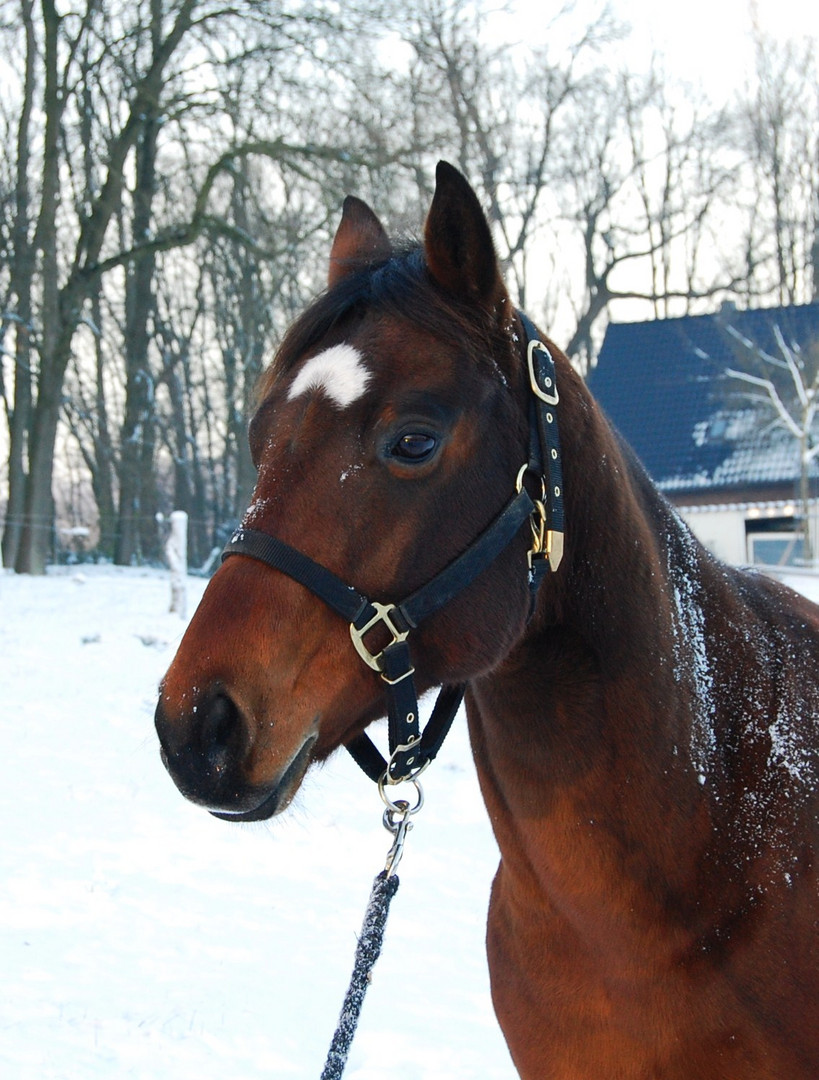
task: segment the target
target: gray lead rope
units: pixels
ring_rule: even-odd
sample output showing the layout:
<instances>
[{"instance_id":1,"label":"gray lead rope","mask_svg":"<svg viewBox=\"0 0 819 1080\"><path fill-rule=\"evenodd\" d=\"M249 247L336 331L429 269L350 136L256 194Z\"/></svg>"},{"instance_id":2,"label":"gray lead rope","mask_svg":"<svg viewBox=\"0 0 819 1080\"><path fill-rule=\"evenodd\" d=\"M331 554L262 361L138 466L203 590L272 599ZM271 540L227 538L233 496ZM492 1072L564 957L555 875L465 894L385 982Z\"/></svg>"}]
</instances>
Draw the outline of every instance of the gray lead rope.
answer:
<instances>
[{"instance_id":1,"label":"gray lead rope","mask_svg":"<svg viewBox=\"0 0 819 1080\"><path fill-rule=\"evenodd\" d=\"M350 1048L357 1026L365 994L369 984L372 970L381 952L384 931L390 903L398 887L399 879L384 870L375 878L365 914L360 937L357 943L353 973L342 1007L339 1020L320 1080L340 1080L346 1065Z\"/></svg>"},{"instance_id":2,"label":"gray lead rope","mask_svg":"<svg viewBox=\"0 0 819 1080\"><path fill-rule=\"evenodd\" d=\"M398 888L399 880L395 873L402 856L407 833L413 828L411 819L423 806L423 792L416 778L409 781L415 789L415 805L405 800L392 800L385 790L386 773L379 782L379 792L386 807L383 816L383 826L395 837L388 853L384 869L374 880L355 954L354 969L320 1080L340 1080L346 1065L351 1043L356 1031L366 991L370 983L372 970L381 952L386 921L391 901Z\"/></svg>"}]
</instances>

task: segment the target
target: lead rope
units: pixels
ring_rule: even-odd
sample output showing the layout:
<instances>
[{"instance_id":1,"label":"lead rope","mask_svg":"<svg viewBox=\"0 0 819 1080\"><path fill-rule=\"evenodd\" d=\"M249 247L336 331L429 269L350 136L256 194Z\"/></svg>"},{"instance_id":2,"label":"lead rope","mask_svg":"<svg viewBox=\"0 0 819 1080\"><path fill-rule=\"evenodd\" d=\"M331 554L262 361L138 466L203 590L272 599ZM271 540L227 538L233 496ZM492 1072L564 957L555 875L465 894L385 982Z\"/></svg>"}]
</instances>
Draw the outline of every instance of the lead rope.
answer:
<instances>
[{"instance_id":1,"label":"lead rope","mask_svg":"<svg viewBox=\"0 0 819 1080\"><path fill-rule=\"evenodd\" d=\"M371 980L372 970L381 952L385 927L391 901L398 889L399 879L394 873L402 857L406 836L413 826L410 819L423 806L423 792L416 778L408 780L415 787L417 798L414 806L405 800L391 800L384 790L386 773L379 782L379 793L386 806L382 819L384 826L395 837L384 867L374 880L356 948L353 971L320 1080L340 1080L346 1065L351 1044L356 1031L365 995Z\"/></svg>"}]
</instances>

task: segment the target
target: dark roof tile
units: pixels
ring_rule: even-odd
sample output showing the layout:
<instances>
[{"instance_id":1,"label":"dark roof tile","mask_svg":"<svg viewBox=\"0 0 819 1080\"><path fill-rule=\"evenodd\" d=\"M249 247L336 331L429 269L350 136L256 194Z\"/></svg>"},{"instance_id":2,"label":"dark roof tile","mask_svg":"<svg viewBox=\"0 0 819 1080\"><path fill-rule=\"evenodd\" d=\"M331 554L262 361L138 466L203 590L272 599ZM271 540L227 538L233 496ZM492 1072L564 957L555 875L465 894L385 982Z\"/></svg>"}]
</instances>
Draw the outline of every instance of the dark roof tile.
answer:
<instances>
[{"instance_id":1,"label":"dark roof tile","mask_svg":"<svg viewBox=\"0 0 819 1080\"><path fill-rule=\"evenodd\" d=\"M639 323L609 325L598 362L588 379L589 388L619 431L636 450L655 482L667 492L745 487L757 484L796 480L799 470L795 439L774 424L771 410L754 411L736 392L744 386L724 373L728 367L739 367L740 350L726 329L728 325L769 353L780 356L773 328L778 325L786 342L819 345L819 303L809 305L747 311L724 311L718 315L695 316ZM819 476L819 460L814 460L814 473Z\"/></svg>"}]
</instances>

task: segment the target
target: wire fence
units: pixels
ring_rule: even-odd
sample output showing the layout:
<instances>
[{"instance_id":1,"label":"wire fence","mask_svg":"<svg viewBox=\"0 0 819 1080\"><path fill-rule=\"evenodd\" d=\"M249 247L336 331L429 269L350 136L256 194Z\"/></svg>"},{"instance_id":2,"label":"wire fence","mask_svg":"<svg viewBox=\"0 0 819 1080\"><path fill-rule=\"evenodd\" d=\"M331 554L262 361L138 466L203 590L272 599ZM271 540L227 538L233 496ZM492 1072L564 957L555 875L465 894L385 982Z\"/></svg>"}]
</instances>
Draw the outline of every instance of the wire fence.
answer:
<instances>
[{"instance_id":1,"label":"wire fence","mask_svg":"<svg viewBox=\"0 0 819 1080\"><path fill-rule=\"evenodd\" d=\"M41 516L21 515L6 515L0 508L0 536L4 535L7 526L16 526L29 532L48 535L48 562L54 565L67 565L87 563L112 563L119 535L117 531L100 528L98 521L90 524L68 522L60 519L45 519ZM232 520L214 524L213 518L189 517L189 559L192 554L197 556L189 565L189 574L210 576L218 564L218 556L239 520ZM130 524L142 538L154 531L155 543L148 545L137 544L129 561L129 565L163 567L168 565L164 554L164 546L168 531L169 515L156 515L131 515ZM190 551L195 547L191 533L197 528L207 541L198 545L199 551Z\"/></svg>"}]
</instances>

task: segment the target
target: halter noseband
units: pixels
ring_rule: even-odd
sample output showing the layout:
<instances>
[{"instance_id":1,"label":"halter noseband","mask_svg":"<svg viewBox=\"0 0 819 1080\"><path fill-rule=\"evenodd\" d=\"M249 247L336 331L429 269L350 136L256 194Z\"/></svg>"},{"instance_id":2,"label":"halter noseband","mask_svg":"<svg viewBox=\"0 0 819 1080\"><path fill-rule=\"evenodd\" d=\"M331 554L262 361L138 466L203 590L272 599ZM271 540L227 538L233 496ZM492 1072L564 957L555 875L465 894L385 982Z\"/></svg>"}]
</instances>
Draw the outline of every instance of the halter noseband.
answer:
<instances>
[{"instance_id":1,"label":"halter noseband","mask_svg":"<svg viewBox=\"0 0 819 1080\"><path fill-rule=\"evenodd\" d=\"M527 340L527 363L531 390L529 459L519 472L516 493L499 515L460 556L403 601L392 605L372 601L324 567L277 538L261 531L239 527L226 544L221 558L246 554L287 575L316 595L348 622L353 645L364 662L380 675L385 684L388 703L390 757L388 763L364 732L346 746L360 767L375 782L394 784L416 777L437 754L463 700L465 683L442 686L427 725L421 730L408 636L421 622L439 610L479 576L515 538L528 518L534 539L529 554L529 579L532 607L545 574L558 568L563 548L563 498L560 448L556 408L558 401L554 361L529 318L518 312ZM373 653L364 639L379 627L392 639L380 651ZM526 473L539 478L542 497L532 499L523 483Z\"/></svg>"}]
</instances>

